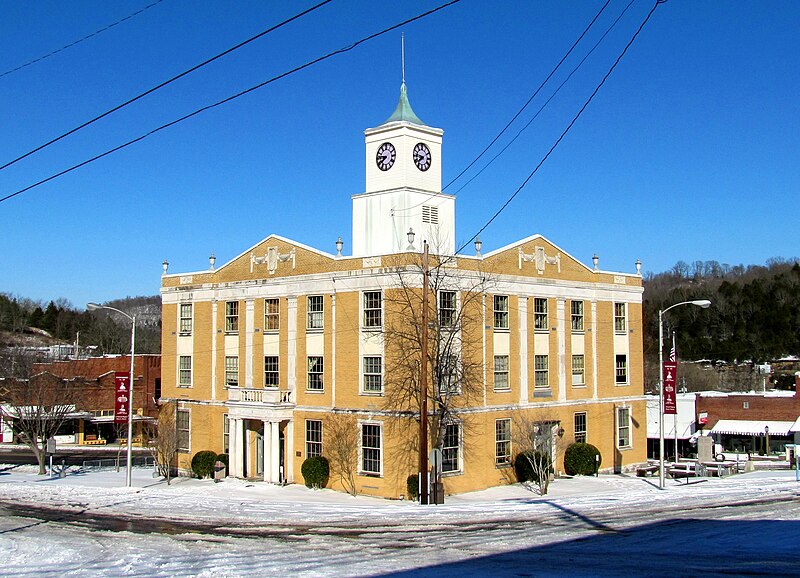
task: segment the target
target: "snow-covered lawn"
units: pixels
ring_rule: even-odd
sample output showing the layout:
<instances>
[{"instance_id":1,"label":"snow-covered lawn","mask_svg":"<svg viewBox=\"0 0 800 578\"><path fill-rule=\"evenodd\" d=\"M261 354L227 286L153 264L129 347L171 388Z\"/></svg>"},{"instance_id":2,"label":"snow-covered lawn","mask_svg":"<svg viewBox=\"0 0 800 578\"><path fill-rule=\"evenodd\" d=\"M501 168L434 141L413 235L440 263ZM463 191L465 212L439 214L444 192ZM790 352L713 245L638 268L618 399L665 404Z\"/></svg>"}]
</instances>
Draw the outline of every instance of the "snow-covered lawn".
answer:
<instances>
[{"instance_id":1,"label":"snow-covered lawn","mask_svg":"<svg viewBox=\"0 0 800 578\"><path fill-rule=\"evenodd\" d=\"M657 480L615 475L555 480L548 495L541 497L516 485L445 498L445 505L423 507L415 503L351 496L329 490L312 491L299 484L285 487L228 479L216 484L209 480L177 479L169 486L145 469L134 469L134 488L124 488L124 472L73 472L65 478L39 477L30 466L0 466L0 575L29 576L56 575L173 576L377 575L400 574L412 576L551 575L727 575L759 572L774 575L797 575L800 560L795 544L800 537L800 484L791 470L767 471L679 483L668 479L666 491L657 489Z\"/></svg>"}]
</instances>

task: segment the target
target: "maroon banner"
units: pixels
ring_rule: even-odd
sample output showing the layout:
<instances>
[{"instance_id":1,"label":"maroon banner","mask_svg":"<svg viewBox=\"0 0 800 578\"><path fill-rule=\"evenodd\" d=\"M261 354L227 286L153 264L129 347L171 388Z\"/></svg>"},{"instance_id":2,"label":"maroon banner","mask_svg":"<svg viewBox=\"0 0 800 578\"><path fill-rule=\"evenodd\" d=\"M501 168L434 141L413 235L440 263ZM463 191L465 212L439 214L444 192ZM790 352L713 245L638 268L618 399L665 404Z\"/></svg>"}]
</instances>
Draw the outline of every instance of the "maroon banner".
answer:
<instances>
[{"instance_id":1,"label":"maroon banner","mask_svg":"<svg viewBox=\"0 0 800 578\"><path fill-rule=\"evenodd\" d=\"M669 414L673 415L677 414L676 395L676 382L677 362L663 362L663 385L664 413L665 415Z\"/></svg>"},{"instance_id":2,"label":"maroon banner","mask_svg":"<svg viewBox=\"0 0 800 578\"><path fill-rule=\"evenodd\" d=\"M130 384L130 372L115 372L115 423L127 423L129 414Z\"/></svg>"}]
</instances>

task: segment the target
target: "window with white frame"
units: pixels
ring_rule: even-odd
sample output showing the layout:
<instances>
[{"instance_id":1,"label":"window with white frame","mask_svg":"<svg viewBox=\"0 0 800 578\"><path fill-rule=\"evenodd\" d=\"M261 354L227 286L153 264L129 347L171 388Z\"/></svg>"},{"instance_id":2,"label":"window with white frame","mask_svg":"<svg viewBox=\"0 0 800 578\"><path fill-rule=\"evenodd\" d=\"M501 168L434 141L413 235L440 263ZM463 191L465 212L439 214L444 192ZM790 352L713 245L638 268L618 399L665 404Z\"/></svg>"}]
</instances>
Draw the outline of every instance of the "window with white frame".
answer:
<instances>
[{"instance_id":1,"label":"window with white frame","mask_svg":"<svg viewBox=\"0 0 800 578\"><path fill-rule=\"evenodd\" d=\"M177 410L176 415L176 422L177 452L189 453L190 449L190 414L189 410Z\"/></svg>"},{"instance_id":2,"label":"window with white frame","mask_svg":"<svg viewBox=\"0 0 800 578\"><path fill-rule=\"evenodd\" d=\"M264 356L264 383L265 387L279 387L279 356Z\"/></svg>"},{"instance_id":3,"label":"window with white frame","mask_svg":"<svg viewBox=\"0 0 800 578\"><path fill-rule=\"evenodd\" d=\"M614 322L615 332L620 333L625 333L627 330L626 303L614 303Z\"/></svg>"},{"instance_id":4,"label":"window with white frame","mask_svg":"<svg viewBox=\"0 0 800 578\"><path fill-rule=\"evenodd\" d=\"M534 298L534 329L538 331L545 331L549 329L548 314L548 302L546 298Z\"/></svg>"},{"instance_id":5,"label":"window with white frame","mask_svg":"<svg viewBox=\"0 0 800 578\"><path fill-rule=\"evenodd\" d=\"M443 327L452 327L456 321L456 293L453 291L440 291L438 295L439 305L439 324Z\"/></svg>"},{"instance_id":6,"label":"window with white frame","mask_svg":"<svg viewBox=\"0 0 800 578\"><path fill-rule=\"evenodd\" d=\"M572 331L579 332L584 332L584 301L571 301L571 325Z\"/></svg>"},{"instance_id":7,"label":"window with white frame","mask_svg":"<svg viewBox=\"0 0 800 578\"><path fill-rule=\"evenodd\" d=\"M496 465L500 466L509 464L511 460L511 419L496 419L496 439L495 443L496 451Z\"/></svg>"},{"instance_id":8,"label":"window with white frame","mask_svg":"<svg viewBox=\"0 0 800 578\"><path fill-rule=\"evenodd\" d=\"M265 313L264 324L264 332L271 332L278 331L280 327L279 308L279 299L275 298L270 298L264 300L264 309Z\"/></svg>"},{"instance_id":9,"label":"window with white frame","mask_svg":"<svg viewBox=\"0 0 800 578\"><path fill-rule=\"evenodd\" d=\"M239 383L239 361L238 356L225 356L225 385L231 387L237 387Z\"/></svg>"},{"instance_id":10,"label":"window with white frame","mask_svg":"<svg viewBox=\"0 0 800 578\"><path fill-rule=\"evenodd\" d=\"M363 358L363 392L381 394L383 390L382 367L382 358L379 356L368 356Z\"/></svg>"},{"instance_id":11,"label":"window with white frame","mask_svg":"<svg viewBox=\"0 0 800 578\"><path fill-rule=\"evenodd\" d=\"M318 295L316 296L309 296L307 299L308 312L307 310L307 329L312 330L316 330L323 329L323 315L324 311L323 300L323 296Z\"/></svg>"},{"instance_id":12,"label":"window with white frame","mask_svg":"<svg viewBox=\"0 0 800 578\"><path fill-rule=\"evenodd\" d=\"M321 391L324 389L323 384L323 356L308 356L307 361L307 389L311 391Z\"/></svg>"},{"instance_id":13,"label":"window with white frame","mask_svg":"<svg viewBox=\"0 0 800 578\"><path fill-rule=\"evenodd\" d=\"M494 355L494 390L505 390L510 388L509 381L509 355Z\"/></svg>"},{"instance_id":14,"label":"window with white frame","mask_svg":"<svg viewBox=\"0 0 800 578\"><path fill-rule=\"evenodd\" d=\"M363 327L369 329L380 329L382 326L382 296L380 291L368 291L363 293Z\"/></svg>"},{"instance_id":15,"label":"window with white frame","mask_svg":"<svg viewBox=\"0 0 800 578\"><path fill-rule=\"evenodd\" d=\"M630 426L630 409L626 407L617 408L617 448L626 448L631 447Z\"/></svg>"},{"instance_id":16,"label":"window with white frame","mask_svg":"<svg viewBox=\"0 0 800 578\"><path fill-rule=\"evenodd\" d=\"M179 377L178 386L192 386L192 356L179 356Z\"/></svg>"},{"instance_id":17,"label":"window with white frame","mask_svg":"<svg viewBox=\"0 0 800 578\"><path fill-rule=\"evenodd\" d=\"M362 423L360 440L361 442L361 474L380 476L382 473L382 427L380 424Z\"/></svg>"},{"instance_id":18,"label":"window with white frame","mask_svg":"<svg viewBox=\"0 0 800 578\"><path fill-rule=\"evenodd\" d=\"M622 354L615 356L615 384L627 384L628 382L627 355Z\"/></svg>"},{"instance_id":19,"label":"window with white frame","mask_svg":"<svg viewBox=\"0 0 800 578\"><path fill-rule=\"evenodd\" d=\"M509 300L508 296L502 295L496 295L493 297L494 311L494 329L509 329Z\"/></svg>"},{"instance_id":20,"label":"window with white frame","mask_svg":"<svg viewBox=\"0 0 800 578\"><path fill-rule=\"evenodd\" d=\"M585 358L583 354L578 355L572 355L572 385L585 385Z\"/></svg>"},{"instance_id":21,"label":"window with white frame","mask_svg":"<svg viewBox=\"0 0 800 578\"><path fill-rule=\"evenodd\" d=\"M585 443L587 439L587 417L586 412L576 412L574 415L574 441L577 443Z\"/></svg>"},{"instance_id":22,"label":"window with white frame","mask_svg":"<svg viewBox=\"0 0 800 578\"><path fill-rule=\"evenodd\" d=\"M230 447L229 441L230 437L230 420L228 414L223 414L223 453L228 454Z\"/></svg>"},{"instance_id":23,"label":"window with white frame","mask_svg":"<svg viewBox=\"0 0 800 578\"><path fill-rule=\"evenodd\" d=\"M179 333L182 335L190 335L192 331L192 324L193 320L192 313L193 307L191 303L180 303L180 312Z\"/></svg>"},{"instance_id":24,"label":"window with white frame","mask_svg":"<svg viewBox=\"0 0 800 578\"><path fill-rule=\"evenodd\" d=\"M457 422L445 424L445 430L442 443L442 473L457 472L461 470L460 458L461 438L461 424Z\"/></svg>"},{"instance_id":25,"label":"window with white frame","mask_svg":"<svg viewBox=\"0 0 800 578\"><path fill-rule=\"evenodd\" d=\"M449 394L453 395L459 393L458 373L458 358L454 355L442 355L437 368L437 374L439 385L439 390L440 394Z\"/></svg>"},{"instance_id":26,"label":"window with white frame","mask_svg":"<svg viewBox=\"0 0 800 578\"><path fill-rule=\"evenodd\" d=\"M534 384L536 388L549 388L549 355L534 355Z\"/></svg>"},{"instance_id":27,"label":"window with white frame","mask_svg":"<svg viewBox=\"0 0 800 578\"><path fill-rule=\"evenodd\" d=\"M226 313L225 322L225 329L226 333L236 333L239 329L239 305L238 301L230 301L226 303L225 309Z\"/></svg>"},{"instance_id":28,"label":"window with white frame","mask_svg":"<svg viewBox=\"0 0 800 578\"><path fill-rule=\"evenodd\" d=\"M306 432L305 436L306 444L306 458L318 456L321 456L323 451L323 422L320 420L306 420Z\"/></svg>"}]
</instances>

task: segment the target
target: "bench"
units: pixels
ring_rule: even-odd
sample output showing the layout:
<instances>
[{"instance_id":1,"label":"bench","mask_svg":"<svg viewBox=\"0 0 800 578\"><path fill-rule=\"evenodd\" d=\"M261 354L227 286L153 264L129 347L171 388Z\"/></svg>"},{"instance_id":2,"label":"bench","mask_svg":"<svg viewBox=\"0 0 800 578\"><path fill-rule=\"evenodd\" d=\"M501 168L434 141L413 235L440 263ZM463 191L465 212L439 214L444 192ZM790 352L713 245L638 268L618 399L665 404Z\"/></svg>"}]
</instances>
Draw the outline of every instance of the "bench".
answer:
<instances>
[{"instance_id":1,"label":"bench","mask_svg":"<svg viewBox=\"0 0 800 578\"><path fill-rule=\"evenodd\" d=\"M644 477L653 476L659 470L659 466L655 464L637 467L636 472L637 477Z\"/></svg>"},{"instance_id":2,"label":"bench","mask_svg":"<svg viewBox=\"0 0 800 578\"><path fill-rule=\"evenodd\" d=\"M105 445L107 440L103 439L85 439L83 445Z\"/></svg>"}]
</instances>

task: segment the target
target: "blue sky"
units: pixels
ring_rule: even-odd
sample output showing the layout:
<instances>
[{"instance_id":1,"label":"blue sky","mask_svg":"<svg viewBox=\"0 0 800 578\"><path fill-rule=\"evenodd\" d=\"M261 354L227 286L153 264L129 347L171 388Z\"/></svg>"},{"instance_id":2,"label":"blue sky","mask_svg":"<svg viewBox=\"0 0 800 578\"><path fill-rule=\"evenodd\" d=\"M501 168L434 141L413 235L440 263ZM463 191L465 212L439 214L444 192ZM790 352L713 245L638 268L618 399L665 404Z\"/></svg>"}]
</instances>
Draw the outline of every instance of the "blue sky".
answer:
<instances>
[{"instance_id":1,"label":"blue sky","mask_svg":"<svg viewBox=\"0 0 800 578\"><path fill-rule=\"evenodd\" d=\"M800 254L797 210L800 160L800 2L670 1L659 6L631 49L554 153L505 212L482 235L484 253L538 232L587 264L597 252L602 269L631 272L639 258L646 273L667 270L678 260L752 264ZM221 265L273 232L332 253L338 236L351 245L351 195L364 191L364 129L381 124L394 110L400 86L400 31L382 36L0 204L3 261L0 291L36 299L66 298L75 304L158 293L162 260L169 259L171 273L205 269L212 251ZM474 159L531 95L603 5L603 1L465 1L403 28L406 39L406 80L411 104L423 122L444 129L443 171L446 184ZM165 0L134 17L55 55L0 78L0 165L131 97L277 23L316 2L193 2ZM0 171L0 198L174 119L413 16L442 2L377 2L337 0L302 19L247 46L27 159ZM527 177L577 113L652 7L652 1L636 0L606 39L509 149L459 192L481 163L447 191L457 193L457 238L467 241ZM0 74L115 22L153 1L0 2ZM499 144L517 133L629 2L612 0L590 34Z\"/></svg>"}]
</instances>

